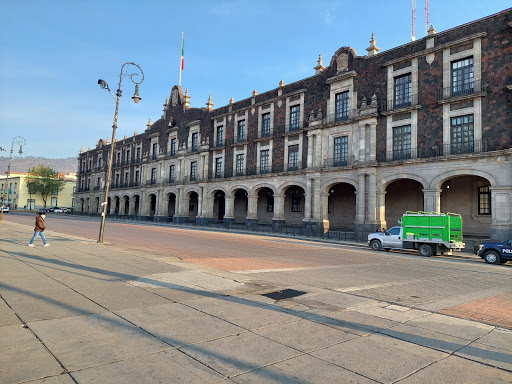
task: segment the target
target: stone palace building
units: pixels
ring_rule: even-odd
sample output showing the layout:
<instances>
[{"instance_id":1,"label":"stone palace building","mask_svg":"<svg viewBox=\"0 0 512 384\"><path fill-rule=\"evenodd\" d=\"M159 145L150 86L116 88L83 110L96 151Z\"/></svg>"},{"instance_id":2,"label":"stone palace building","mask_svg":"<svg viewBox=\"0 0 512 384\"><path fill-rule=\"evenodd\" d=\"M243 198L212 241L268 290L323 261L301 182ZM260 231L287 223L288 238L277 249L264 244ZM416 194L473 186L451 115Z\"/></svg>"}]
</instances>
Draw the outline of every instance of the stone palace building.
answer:
<instances>
[{"instance_id":1,"label":"stone palace building","mask_svg":"<svg viewBox=\"0 0 512 384\"><path fill-rule=\"evenodd\" d=\"M436 32L432 26L424 38L380 53L373 34L366 55L359 56L352 47L340 47L325 67L320 55L312 76L290 84L281 81L276 88L252 96L214 109L211 94L205 108L191 108L189 93L178 86L173 87L160 119L147 125L145 132L115 142L108 214L155 221L194 222L203 225L218 223L279 231L285 227L297 227L320 235L329 230L353 231L359 239L378 228L395 226L405 211L454 212L463 215L465 234L502 239L512 237L512 8L443 32ZM87 214L101 213L111 142L100 139L95 148L80 153L75 210Z\"/></svg>"}]
</instances>

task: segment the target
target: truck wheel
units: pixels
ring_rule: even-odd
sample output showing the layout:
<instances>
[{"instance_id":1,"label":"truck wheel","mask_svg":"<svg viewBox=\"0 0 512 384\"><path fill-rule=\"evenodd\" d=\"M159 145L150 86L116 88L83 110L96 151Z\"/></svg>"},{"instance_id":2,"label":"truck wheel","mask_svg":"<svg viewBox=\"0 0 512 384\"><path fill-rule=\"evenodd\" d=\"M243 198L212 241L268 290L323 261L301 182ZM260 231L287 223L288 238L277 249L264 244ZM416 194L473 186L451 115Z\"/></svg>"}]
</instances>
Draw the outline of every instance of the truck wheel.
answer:
<instances>
[{"instance_id":1,"label":"truck wheel","mask_svg":"<svg viewBox=\"0 0 512 384\"><path fill-rule=\"evenodd\" d=\"M418 250L421 255L421 256L428 257L432 256L433 252L433 250L431 246L427 244L421 244Z\"/></svg>"},{"instance_id":2,"label":"truck wheel","mask_svg":"<svg viewBox=\"0 0 512 384\"><path fill-rule=\"evenodd\" d=\"M378 240L372 240L370 243L370 248L371 246L372 250L378 251L382 249L382 245L380 241Z\"/></svg>"},{"instance_id":3,"label":"truck wheel","mask_svg":"<svg viewBox=\"0 0 512 384\"><path fill-rule=\"evenodd\" d=\"M500 257L498 253L494 251L487 251L484 256L484 259L486 263L492 264L496 264L500 263Z\"/></svg>"}]
</instances>

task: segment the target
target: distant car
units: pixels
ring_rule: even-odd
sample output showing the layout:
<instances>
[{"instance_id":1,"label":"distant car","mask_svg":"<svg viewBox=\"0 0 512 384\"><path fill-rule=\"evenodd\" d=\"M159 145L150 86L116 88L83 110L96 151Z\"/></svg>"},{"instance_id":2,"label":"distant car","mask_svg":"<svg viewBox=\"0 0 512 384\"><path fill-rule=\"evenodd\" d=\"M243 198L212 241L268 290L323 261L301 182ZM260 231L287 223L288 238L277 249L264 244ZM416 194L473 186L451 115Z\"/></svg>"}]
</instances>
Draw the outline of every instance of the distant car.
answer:
<instances>
[{"instance_id":1,"label":"distant car","mask_svg":"<svg viewBox=\"0 0 512 384\"><path fill-rule=\"evenodd\" d=\"M51 212L58 213L64 213L64 212L66 208L54 207L52 212L51 208L49 211Z\"/></svg>"},{"instance_id":2,"label":"distant car","mask_svg":"<svg viewBox=\"0 0 512 384\"><path fill-rule=\"evenodd\" d=\"M1 206L3 212L5 213L9 213L9 206L3 206L2 204L2 208Z\"/></svg>"},{"instance_id":3,"label":"distant car","mask_svg":"<svg viewBox=\"0 0 512 384\"><path fill-rule=\"evenodd\" d=\"M60 210L61 208L57 206L53 206L55 207L51 207L47 208L47 211L50 212L55 212L55 210Z\"/></svg>"},{"instance_id":4,"label":"distant car","mask_svg":"<svg viewBox=\"0 0 512 384\"><path fill-rule=\"evenodd\" d=\"M72 209L68 208L62 208L63 213L72 213Z\"/></svg>"},{"instance_id":5,"label":"distant car","mask_svg":"<svg viewBox=\"0 0 512 384\"><path fill-rule=\"evenodd\" d=\"M39 213L46 213L49 211L47 210L49 209L41 208L36 211Z\"/></svg>"},{"instance_id":6,"label":"distant car","mask_svg":"<svg viewBox=\"0 0 512 384\"><path fill-rule=\"evenodd\" d=\"M487 263L492 264L506 263L508 261L512 261L512 238L502 242L484 242L477 245L474 249L474 253L476 254L486 261Z\"/></svg>"}]
</instances>

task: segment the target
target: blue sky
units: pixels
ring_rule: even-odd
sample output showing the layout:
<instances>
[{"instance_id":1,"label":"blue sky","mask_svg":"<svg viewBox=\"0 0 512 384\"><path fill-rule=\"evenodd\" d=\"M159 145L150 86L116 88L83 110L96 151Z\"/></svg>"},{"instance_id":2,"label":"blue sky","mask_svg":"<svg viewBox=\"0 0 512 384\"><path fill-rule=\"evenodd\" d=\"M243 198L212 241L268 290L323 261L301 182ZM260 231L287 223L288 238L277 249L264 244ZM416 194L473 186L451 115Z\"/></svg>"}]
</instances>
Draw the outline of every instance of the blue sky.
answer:
<instances>
[{"instance_id":1,"label":"blue sky","mask_svg":"<svg viewBox=\"0 0 512 384\"><path fill-rule=\"evenodd\" d=\"M182 86L189 89L192 107L204 107L211 92L215 108L228 104L231 97L238 100L250 97L255 88L260 93L277 87L281 78L287 84L313 75L318 55L322 54L326 67L336 50L342 46L351 46L361 55L365 54L373 31L379 48L386 50L409 42L411 29L411 0L370 1L350 0L328 1L277 0L243 1L189 1L29 0L0 0L0 146L9 150L14 136L20 135L26 138L25 155L55 158L77 156L81 146L94 148L98 139L111 136L115 102L108 92L99 88L97 79L105 79L115 94L122 64L129 61L139 64L146 76L140 87L141 103L135 104L130 99L135 89L127 77L122 82L123 95L120 103L117 138L144 131L149 117L154 121L161 117L164 101L179 78L181 31L185 33L185 68L182 74ZM438 32L497 12L512 6L511 0L430 0L430 20ZM425 36L424 1L417 0L417 39ZM8 156L8 152L1 152L0 156Z\"/></svg>"}]
</instances>

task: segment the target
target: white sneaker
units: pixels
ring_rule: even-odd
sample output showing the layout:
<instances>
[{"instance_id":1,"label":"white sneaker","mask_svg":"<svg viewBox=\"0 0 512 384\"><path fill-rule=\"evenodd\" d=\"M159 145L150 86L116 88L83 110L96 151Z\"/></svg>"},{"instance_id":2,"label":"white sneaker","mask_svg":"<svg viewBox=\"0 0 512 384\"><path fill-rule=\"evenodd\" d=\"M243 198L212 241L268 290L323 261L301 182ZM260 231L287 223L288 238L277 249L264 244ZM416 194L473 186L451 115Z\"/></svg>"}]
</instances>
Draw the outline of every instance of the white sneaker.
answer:
<instances>
[{"instance_id":1,"label":"white sneaker","mask_svg":"<svg viewBox=\"0 0 512 384\"><path fill-rule=\"evenodd\" d=\"M49 245L51 244L47 243L43 245L45 246L43 247L46 247L51 246Z\"/></svg>"},{"instance_id":2,"label":"white sneaker","mask_svg":"<svg viewBox=\"0 0 512 384\"><path fill-rule=\"evenodd\" d=\"M31 247L35 247L34 244L30 244L27 246Z\"/></svg>"}]
</instances>

